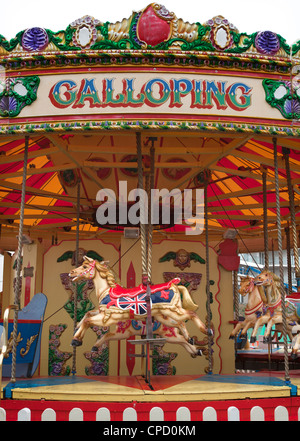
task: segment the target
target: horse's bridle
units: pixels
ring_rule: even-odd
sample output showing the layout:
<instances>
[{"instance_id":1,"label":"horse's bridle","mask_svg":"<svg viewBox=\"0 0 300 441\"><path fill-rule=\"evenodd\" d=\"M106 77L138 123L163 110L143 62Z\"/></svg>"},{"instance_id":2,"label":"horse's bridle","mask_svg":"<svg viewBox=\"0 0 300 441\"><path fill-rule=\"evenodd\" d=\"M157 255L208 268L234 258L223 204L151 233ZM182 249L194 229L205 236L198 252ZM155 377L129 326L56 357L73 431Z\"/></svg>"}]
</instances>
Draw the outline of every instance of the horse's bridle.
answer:
<instances>
[{"instance_id":1,"label":"horse's bridle","mask_svg":"<svg viewBox=\"0 0 300 441\"><path fill-rule=\"evenodd\" d=\"M250 292L252 292L253 289L255 285L253 280L254 279L250 280L249 284L244 290L244 291L246 294Z\"/></svg>"},{"instance_id":2,"label":"horse's bridle","mask_svg":"<svg viewBox=\"0 0 300 441\"><path fill-rule=\"evenodd\" d=\"M83 277L81 276L86 276L88 273L88 279L93 279L95 276L95 265L96 263L94 259L93 261L89 263L89 267L78 275L76 278Z\"/></svg>"}]
</instances>

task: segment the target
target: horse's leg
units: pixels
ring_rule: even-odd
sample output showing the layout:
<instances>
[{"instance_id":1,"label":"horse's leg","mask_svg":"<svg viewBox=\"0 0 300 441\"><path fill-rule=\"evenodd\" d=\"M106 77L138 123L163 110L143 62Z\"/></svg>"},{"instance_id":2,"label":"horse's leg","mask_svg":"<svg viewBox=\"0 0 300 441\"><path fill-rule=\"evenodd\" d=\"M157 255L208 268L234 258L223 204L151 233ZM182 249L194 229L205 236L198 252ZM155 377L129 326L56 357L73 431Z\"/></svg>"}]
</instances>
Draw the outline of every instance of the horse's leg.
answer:
<instances>
[{"instance_id":1,"label":"horse's leg","mask_svg":"<svg viewBox=\"0 0 300 441\"><path fill-rule=\"evenodd\" d=\"M295 340L295 344L293 346L292 350L291 359L294 360L298 357L298 351L300 344L300 333L298 333L296 338Z\"/></svg>"},{"instance_id":2,"label":"horse's leg","mask_svg":"<svg viewBox=\"0 0 300 441\"><path fill-rule=\"evenodd\" d=\"M87 330L89 326L86 325L86 320L90 317L94 315L96 315L100 312L96 311L90 311L85 314L83 318L77 325L73 338L72 342L72 346L78 346L82 345L82 341Z\"/></svg>"},{"instance_id":3,"label":"horse's leg","mask_svg":"<svg viewBox=\"0 0 300 441\"><path fill-rule=\"evenodd\" d=\"M241 332L241 336L243 336L247 334L248 329L249 329L254 326L255 322L255 320L247 320L246 323Z\"/></svg>"},{"instance_id":4,"label":"horse's leg","mask_svg":"<svg viewBox=\"0 0 300 441\"><path fill-rule=\"evenodd\" d=\"M191 343L191 338L188 332L184 322L180 321L175 321L175 320L160 313L156 313L155 315L155 319L161 323L171 328L178 328L181 333L187 342Z\"/></svg>"},{"instance_id":5,"label":"horse's leg","mask_svg":"<svg viewBox=\"0 0 300 441\"><path fill-rule=\"evenodd\" d=\"M212 330L208 330L200 319L194 311L192 311L184 310L183 308L177 307L178 312L175 311L170 309L165 308L163 314L178 322L182 322L188 320L192 320L200 331L204 334L207 335L213 335L213 334ZM179 327L177 323L177 328Z\"/></svg>"},{"instance_id":6,"label":"horse's leg","mask_svg":"<svg viewBox=\"0 0 300 441\"><path fill-rule=\"evenodd\" d=\"M234 339L234 338L238 333L240 330L241 328L242 330L245 324L245 321L243 321L238 323L237 323L235 327L231 333L229 337L229 339Z\"/></svg>"},{"instance_id":7,"label":"horse's leg","mask_svg":"<svg viewBox=\"0 0 300 441\"><path fill-rule=\"evenodd\" d=\"M197 356L202 355L202 353L201 349L198 349L195 345L188 343L185 339L183 335L179 334L178 330L175 335L171 336L167 336L163 333L159 334L166 339L167 343L175 344L179 344L183 346L188 353L194 358Z\"/></svg>"},{"instance_id":8,"label":"horse's leg","mask_svg":"<svg viewBox=\"0 0 300 441\"><path fill-rule=\"evenodd\" d=\"M264 314L266 315L261 316L256 322L253 329L250 340L250 343L255 343L256 341L256 336L258 332L259 327L263 326L266 322L267 323L270 317L269 314Z\"/></svg>"},{"instance_id":9,"label":"horse's leg","mask_svg":"<svg viewBox=\"0 0 300 441\"><path fill-rule=\"evenodd\" d=\"M265 342L270 342L271 340L271 330L273 325L277 324L282 323L282 315L281 313L277 313L271 318L270 319L267 324L264 336Z\"/></svg>"},{"instance_id":10,"label":"horse's leg","mask_svg":"<svg viewBox=\"0 0 300 441\"><path fill-rule=\"evenodd\" d=\"M75 333L73 337L72 343L72 346L80 346L82 343L82 341L86 332L89 327L94 326L102 327L105 326L110 326L110 324L115 323L109 320L104 323L104 315L102 312L98 312L93 314L87 313L84 317L79 324Z\"/></svg>"},{"instance_id":11,"label":"horse's leg","mask_svg":"<svg viewBox=\"0 0 300 441\"><path fill-rule=\"evenodd\" d=\"M117 330L113 332L108 332L101 337L101 338L97 340L92 349L92 351L97 351L99 347L100 347L105 343L109 341L118 340L128 339L130 337L135 334L135 333L131 327L131 326L124 332L118 332Z\"/></svg>"}]
</instances>

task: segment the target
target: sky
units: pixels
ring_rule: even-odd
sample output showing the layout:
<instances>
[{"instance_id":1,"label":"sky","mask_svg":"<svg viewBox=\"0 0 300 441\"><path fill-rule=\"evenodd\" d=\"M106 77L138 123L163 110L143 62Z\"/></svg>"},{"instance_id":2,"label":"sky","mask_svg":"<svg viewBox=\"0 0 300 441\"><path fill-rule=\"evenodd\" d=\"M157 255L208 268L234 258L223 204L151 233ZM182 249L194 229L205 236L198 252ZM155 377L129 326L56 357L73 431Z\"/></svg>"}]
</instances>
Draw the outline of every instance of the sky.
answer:
<instances>
[{"instance_id":1,"label":"sky","mask_svg":"<svg viewBox=\"0 0 300 441\"><path fill-rule=\"evenodd\" d=\"M300 11L300 0L212 0L208 1L198 0L162 0L158 3L163 4L169 11L174 12L177 17L192 23L198 22L202 24L217 15L221 15L229 20L241 32L252 33L258 31L272 31L281 35L290 45L300 39L300 27L299 23ZM1 0L0 33L8 40L14 37L18 32L31 27L40 27L49 29L55 32L63 30L73 21L85 15L89 15L104 22L108 21L114 23L130 16L133 11L138 11L150 4L152 0L110 0L106 1L100 0L52 0L48 1L34 0L15 0L11 2Z\"/></svg>"}]
</instances>

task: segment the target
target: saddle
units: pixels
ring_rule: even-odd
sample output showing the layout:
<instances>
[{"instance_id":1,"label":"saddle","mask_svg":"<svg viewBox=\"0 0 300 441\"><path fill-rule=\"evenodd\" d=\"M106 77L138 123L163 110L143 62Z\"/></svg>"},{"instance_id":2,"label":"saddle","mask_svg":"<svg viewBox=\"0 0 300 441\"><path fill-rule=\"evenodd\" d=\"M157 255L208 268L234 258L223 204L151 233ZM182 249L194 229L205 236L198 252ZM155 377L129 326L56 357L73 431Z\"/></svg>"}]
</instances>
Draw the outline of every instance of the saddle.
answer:
<instances>
[{"instance_id":1,"label":"saddle","mask_svg":"<svg viewBox=\"0 0 300 441\"><path fill-rule=\"evenodd\" d=\"M132 288L125 288L119 285L117 285L111 288L110 289L109 296L110 294L111 299L116 299L124 296L133 298L139 295L140 294L146 293L147 287L146 285L141 284L136 287ZM165 283L154 285L150 285L151 294L154 293L158 292L163 290L170 289L171 285L174 284L179 284L180 282L180 278L175 278Z\"/></svg>"},{"instance_id":2,"label":"saddle","mask_svg":"<svg viewBox=\"0 0 300 441\"><path fill-rule=\"evenodd\" d=\"M296 301L300 301L300 294L299 292L295 292L291 294L286 296L286 299L289 300Z\"/></svg>"}]
</instances>

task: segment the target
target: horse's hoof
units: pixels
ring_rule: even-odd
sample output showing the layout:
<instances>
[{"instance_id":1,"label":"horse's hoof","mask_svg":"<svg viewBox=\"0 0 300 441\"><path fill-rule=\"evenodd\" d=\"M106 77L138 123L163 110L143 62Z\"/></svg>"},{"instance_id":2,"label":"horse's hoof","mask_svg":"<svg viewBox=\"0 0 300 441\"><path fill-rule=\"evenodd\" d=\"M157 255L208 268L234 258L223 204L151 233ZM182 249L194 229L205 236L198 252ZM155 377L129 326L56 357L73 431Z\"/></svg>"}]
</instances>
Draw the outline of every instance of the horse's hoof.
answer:
<instances>
[{"instance_id":1,"label":"horse's hoof","mask_svg":"<svg viewBox=\"0 0 300 441\"><path fill-rule=\"evenodd\" d=\"M197 355L200 356L204 355L203 354L201 349L198 349L197 351Z\"/></svg>"},{"instance_id":2,"label":"horse's hoof","mask_svg":"<svg viewBox=\"0 0 300 441\"><path fill-rule=\"evenodd\" d=\"M75 339L73 339L71 343L71 346L76 347L80 346L82 345L82 341Z\"/></svg>"},{"instance_id":3,"label":"horse's hoof","mask_svg":"<svg viewBox=\"0 0 300 441\"><path fill-rule=\"evenodd\" d=\"M250 343L255 343L256 341L256 337L254 336L255 337L251 336L250 341Z\"/></svg>"},{"instance_id":4,"label":"horse's hoof","mask_svg":"<svg viewBox=\"0 0 300 441\"><path fill-rule=\"evenodd\" d=\"M192 345L196 344L195 343L194 338L190 337L188 340L188 343Z\"/></svg>"},{"instance_id":5,"label":"horse's hoof","mask_svg":"<svg viewBox=\"0 0 300 441\"><path fill-rule=\"evenodd\" d=\"M207 336L212 337L214 336L214 333L212 329L208 329L207 332Z\"/></svg>"},{"instance_id":6,"label":"horse's hoof","mask_svg":"<svg viewBox=\"0 0 300 441\"><path fill-rule=\"evenodd\" d=\"M230 334L229 339L234 340L234 336L232 334L231 336Z\"/></svg>"},{"instance_id":7,"label":"horse's hoof","mask_svg":"<svg viewBox=\"0 0 300 441\"><path fill-rule=\"evenodd\" d=\"M98 347L97 346L93 346L91 350L91 352L98 352Z\"/></svg>"},{"instance_id":8,"label":"horse's hoof","mask_svg":"<svg viewBox=\"0 0 300 441\"><path fill-rule=\"evenodd\" d=\"M273 342L272 341L272 340L271 336L267 337L263 337L263 343L266 344Z\"/></svg>"},{"instance_id":9,"label":"horse's hoof","mask_svg":"<svg viewBox=\"0 0 300 441\"><path fill-rule=\"evenodd\" d=\"M298 354L296 353L292 353L291 356L291 360L296 360L298 358Z\"/></svg>"}]
</instances>

